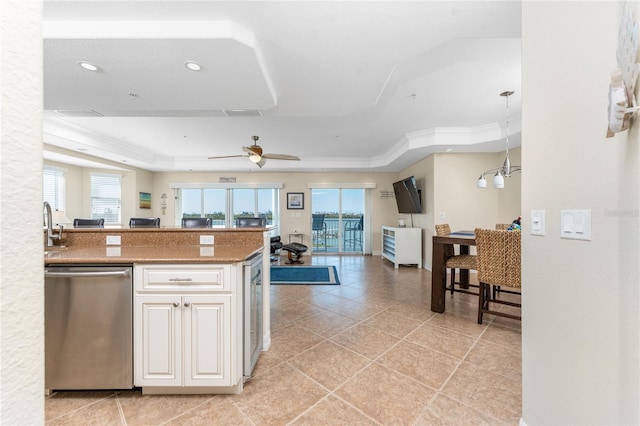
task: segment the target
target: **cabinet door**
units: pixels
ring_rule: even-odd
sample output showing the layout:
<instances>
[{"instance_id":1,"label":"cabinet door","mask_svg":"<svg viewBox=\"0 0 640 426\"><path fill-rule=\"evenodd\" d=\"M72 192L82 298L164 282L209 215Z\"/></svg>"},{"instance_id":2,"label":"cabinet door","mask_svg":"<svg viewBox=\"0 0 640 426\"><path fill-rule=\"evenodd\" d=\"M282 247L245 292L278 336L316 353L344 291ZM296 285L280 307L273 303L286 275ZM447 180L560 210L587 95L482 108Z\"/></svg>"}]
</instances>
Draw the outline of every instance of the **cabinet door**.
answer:
<instances>
[{"instance_id":1,"label":"cabinet door","mask_svg":"<svg viewBox=\"0 0 640 426\"><path fill-rule=\"evenodd\" d=\"M231 364L234 363L232 356L231 330L237 326L231 322L231 295L192 295L183 297L184 339L185 350L184 355L184 386L231 386L238 379L231 374Z\"/></svg>"},{"instance_id":2,"label":"cabinet door","mask_svg":"<svg viewBox=\"0 0 640 426\"><path fill-rule=\"evenodd\" d=\"M134 320L135 326L134 353L135 364L134 368L135 374L134 380L135 386L182 386L182 349L181 345L182 309L181 297L176 295L135 296Z\"/></svg>"}]
</instances>

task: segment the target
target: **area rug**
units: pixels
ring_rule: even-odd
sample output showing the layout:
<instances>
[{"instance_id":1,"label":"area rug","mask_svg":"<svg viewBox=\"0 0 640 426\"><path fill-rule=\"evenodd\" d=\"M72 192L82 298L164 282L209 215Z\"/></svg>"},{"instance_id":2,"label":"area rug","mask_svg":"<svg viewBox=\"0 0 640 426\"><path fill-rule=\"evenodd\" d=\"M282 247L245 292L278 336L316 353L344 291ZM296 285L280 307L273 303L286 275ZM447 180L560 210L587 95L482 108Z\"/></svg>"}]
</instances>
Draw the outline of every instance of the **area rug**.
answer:
<instances>
[{"instance_id":1,"label":"area rug","mask_svg":"<svg viewBox=\"0 0 640 426\"><path fill-rule=\"evenodd\" d=\"M297 284L310 285L338 285L340 284L337 272L335 266L271 266L271 284Z\"/></svg>"}]
</instances>

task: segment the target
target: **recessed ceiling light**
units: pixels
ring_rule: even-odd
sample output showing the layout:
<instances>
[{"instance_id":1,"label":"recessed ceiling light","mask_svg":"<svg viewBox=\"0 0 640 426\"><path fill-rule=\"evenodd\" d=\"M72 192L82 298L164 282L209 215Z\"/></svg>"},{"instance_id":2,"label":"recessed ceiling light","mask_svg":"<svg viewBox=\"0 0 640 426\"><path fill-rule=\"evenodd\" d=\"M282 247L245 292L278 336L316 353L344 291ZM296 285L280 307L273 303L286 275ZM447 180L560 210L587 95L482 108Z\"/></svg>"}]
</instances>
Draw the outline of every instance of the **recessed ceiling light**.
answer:
<instances>
[{"instance_id":1,"label":"recessed ceiling light","mask_svg":"<svg viewBox=\"0 0 640 426\"><path fill-rule=\"evenodd\" d=\"M78 65L87 70L92 71L97 71L98 69L98 67L88 62L84 61L80 61L79 60Z\"/></svg>"},{"instance_id":2,"label":"recessed ceiling light","mask_svg":"<svg viewBox=\"0 0 640 426\"><path fill-rule=\"evenodd\" d=\"M188 61L184 63L186 64L185 65L189 70L194 71L200 71L202 67L197 63L192 61Z\"/></svg>"},{"instance_id":3,"label":"recessed ceiling light","mask_svg":"<svg viewBox=\"0 0 640 426\"><path fill-rule=\"evenodd\" d=\"M451 152L454 150L452 148L448 148L447 147L446 152Z\"/></svg>"}]
</instances>

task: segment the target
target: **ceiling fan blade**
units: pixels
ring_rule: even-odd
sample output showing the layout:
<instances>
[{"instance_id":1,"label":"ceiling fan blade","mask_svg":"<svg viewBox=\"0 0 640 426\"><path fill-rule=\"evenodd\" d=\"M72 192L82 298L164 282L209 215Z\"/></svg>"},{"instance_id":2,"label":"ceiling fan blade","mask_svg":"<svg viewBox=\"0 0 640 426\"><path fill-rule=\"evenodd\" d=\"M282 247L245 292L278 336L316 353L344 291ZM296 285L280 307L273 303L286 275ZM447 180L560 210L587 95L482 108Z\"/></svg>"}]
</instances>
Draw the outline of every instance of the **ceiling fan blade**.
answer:
<instances>
[{"instance_id":1,"label":"ceiling fan blade","mask_svg":"<svg viewBox=\"0 0 640 426\"><path fill-rule=\"evenodd\" d=\"M300 158L296 156L283 154L265 154L261 156L263 157L262 158L272 159L283 160L300 160Z\"/></svg>"},{"instance_id":2,"label":"ceiling fan blade","mask_svg":"<svg viewBox=\"0 0 640 426\"><path fill-rule=\"evenodd\" d=\"M246 157L246 155L228 155L226 156L212 156L207 158L210 159L218 159L229 158L242 157Z\"/></svg>"}]
</instances>

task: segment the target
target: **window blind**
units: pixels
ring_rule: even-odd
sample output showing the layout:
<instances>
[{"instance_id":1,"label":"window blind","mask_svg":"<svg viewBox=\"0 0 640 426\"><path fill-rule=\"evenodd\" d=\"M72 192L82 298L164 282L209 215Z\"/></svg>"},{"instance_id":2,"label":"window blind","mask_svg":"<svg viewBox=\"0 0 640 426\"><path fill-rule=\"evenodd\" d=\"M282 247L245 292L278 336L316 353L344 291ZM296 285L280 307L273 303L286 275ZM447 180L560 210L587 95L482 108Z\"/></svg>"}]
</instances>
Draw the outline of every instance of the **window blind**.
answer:
<instances>
[{"instance_id":1,"label":"window blind","mask_svg":"<svg viewBox=\"0 0 640 426\"><path fill-rule=\"evenodd\" d=\"M106 224L121 224L121 176L113 174L91 174L91 218L95 219L104 218Z\"/></svg>"},{"instance_id":2,"label":"window blind","mask_svg":"<svg viewBox=\"0 0 640 426\"><path fill-rule=\"evenodd\" d=\"M65 211L65 169L43 168L43 201L48 202L53 210L58 210Z\"/></svg>"}]
</instances>

